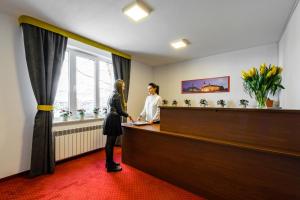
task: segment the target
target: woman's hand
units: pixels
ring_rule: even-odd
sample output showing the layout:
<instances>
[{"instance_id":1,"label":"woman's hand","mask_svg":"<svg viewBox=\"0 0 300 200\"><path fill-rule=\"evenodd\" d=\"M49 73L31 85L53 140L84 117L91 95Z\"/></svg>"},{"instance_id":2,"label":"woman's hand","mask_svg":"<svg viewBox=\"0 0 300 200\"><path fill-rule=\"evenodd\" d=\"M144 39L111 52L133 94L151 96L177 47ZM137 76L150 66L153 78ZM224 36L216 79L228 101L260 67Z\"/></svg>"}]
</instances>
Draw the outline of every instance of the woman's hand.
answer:
<instances>
[{"instance_id":1,"label":"woman's hand","mask_svg":"<svg viewBox=\"0 0 300 200\"><path fill-rule=\"evenodd\" d=\"M153 122L155 121L151 120L147 123L152 124L153 124Z\"/></svg>"},{"instance_id":2,"label":"woman's hand","mask_svg":"<svg viewBox=\"0 0 300 200\"><path fill-rule=\"evenodd\" d=\"M130 116L127 117L132 121L130 122L134 122L133 118Z\"/></svg>"}]
</instances>

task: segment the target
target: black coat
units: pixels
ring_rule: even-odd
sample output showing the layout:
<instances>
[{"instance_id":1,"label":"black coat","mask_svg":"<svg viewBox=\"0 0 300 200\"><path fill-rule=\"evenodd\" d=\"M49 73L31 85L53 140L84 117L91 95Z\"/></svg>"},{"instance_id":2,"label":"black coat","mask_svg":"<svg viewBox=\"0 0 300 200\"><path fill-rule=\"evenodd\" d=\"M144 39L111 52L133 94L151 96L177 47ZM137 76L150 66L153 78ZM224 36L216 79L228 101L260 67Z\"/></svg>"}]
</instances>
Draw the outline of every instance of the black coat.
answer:
<instances>
[{"instance_id":1,"label":"black coat","mask_svg":"<svg viewBox=\"0 0 300 200\"><path fill-rule=\"evenodd\" d=\"M108 109L109 113L107 115L104 120L103 130L103 134L105 135L114 136L118 136L122 134L121 120L121 116L128 117L128 114L124 111L122 110L121 101L121 97L119 93L115 91L111 97L109 98L108 103L109 108Z\"/></svg>"}]
</instances>

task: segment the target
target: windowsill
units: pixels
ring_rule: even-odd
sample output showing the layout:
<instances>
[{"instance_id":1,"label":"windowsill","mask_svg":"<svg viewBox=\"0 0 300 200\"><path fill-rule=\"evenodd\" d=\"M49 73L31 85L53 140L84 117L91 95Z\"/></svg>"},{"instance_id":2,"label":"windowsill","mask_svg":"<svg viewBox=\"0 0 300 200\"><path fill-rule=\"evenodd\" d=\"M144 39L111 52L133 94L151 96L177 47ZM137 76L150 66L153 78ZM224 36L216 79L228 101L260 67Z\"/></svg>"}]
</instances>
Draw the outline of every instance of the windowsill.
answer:
<instances>
[{"instance_id":1,"label":"windowsill","mask_svg":"<svg viewBox=\"0 0 300 200\"><path fill-rule=\"evenodd\" d=\"M66 121L65 121L60 118L55 118L53 121L53 126L61 126L77 124L82 124L86 123L102 121L104 120L104 116L100 116L96 118L94 117L87 117L83 119L75 118L70 118Z\"/></svg>"}]
</instances>

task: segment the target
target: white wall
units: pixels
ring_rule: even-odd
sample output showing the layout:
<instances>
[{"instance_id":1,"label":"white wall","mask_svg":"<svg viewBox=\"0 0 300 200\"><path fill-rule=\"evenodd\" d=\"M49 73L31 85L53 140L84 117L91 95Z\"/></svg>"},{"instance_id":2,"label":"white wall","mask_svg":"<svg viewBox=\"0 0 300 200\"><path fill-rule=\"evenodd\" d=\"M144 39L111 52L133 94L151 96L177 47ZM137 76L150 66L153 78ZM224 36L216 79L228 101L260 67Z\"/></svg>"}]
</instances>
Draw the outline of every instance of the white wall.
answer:
<instances>
[{"instance_id":1,"label":"white wall","mask_svg":"<svg viewBox=\"0 0 300 200\"><path fill-rule=\"evenodd\" d=\"M12 175L28 170L30 168L31 150L34 117L36 112L36 101L33 94L28 74L21 30L19 26L16 18L0 12L0 80L0 164L0 178L6 177ZM147 93L146 88L148 83L153 80L152 68L132 60L130 92L128 105L129 113L136 118L142 109Z\"/></svg>"},{"instance_id":2,"label":"white wall","mask_svg":"<svg viewBox=\"0 0 300 200\"><path fill-rule=\"evenodd\" d=\"M293 14L283 35L279 43L279 64L283 66L283 84L286 89L282 91L281 96L281 105L287 108L300 109L300 92L299 88L300 66L300 5L298 5Z\"/></svg>"},{"instance_id":3,"label":"white wall","mask_svg":"<svg viewBox=\"0 0 300 200\"><path fill-rule=\"evenodd\" d=\"M142 110L144 105L145 100L147 95L147 87L150 82L153 82L153 72L152 67L150 67L141 63L137 62L133 60L131 66L131 70L130 85L128 101L128 113L134 117L135 118L137 118Z\"/></svg>"},{"instance_id":4,"label":"white wall","mask_svg":"<svg viewBox=\"0 0 300 200\"><path fill-rule=\"evenodd\" d=\"M263 62L277 64L278 60L278 44L267 45L236 51L170 65L153 68L132 60L130 88L128 107L128 111L132 116L137 117L142 109L147 93L146 87L148 83L154 81L160 85L161 96L165 99L171 100L178 99L182 105L184 98L191 98L193 106L198 106L199 98L206 98L212 106L219 99L229 100L229 107L237 107L240 98L251 99L248 95L244 93L240 76L240 72L253 66L257 66ZM30 163L32 133L34 116L36 111L36 102L31 87L28 75L21 32L16 18L0 13L0 94L0 178L15 174L29 169ZM295 108L299 109L300 95L298 86L300 71L298 64L300 60L300 8L298 6L290 21L284 34L279 43L279 64L284 66L283 79L283 83L286 88L282 93L281 105L286 108ZM181 81L186 80L221 76L225 76L230 74L231 80L231 93L199 94L186 95L181 94ZM251 100L251 106L255 106L254 100Z\"/></svg>"},{"instance_id":5,"label":"white wall","mask_svg":"<svg viewBox=\"0 0 300 200\"><path fill-rule=\"evenodd\" d=\"M0 178L15 174L29 169L30 164L31 144L32 138L33 122L36 109L36 105L28 75L23 44L21 36L21 32L16 18L0 13L0 72L0 155Z\"/></svg>"},{"instance_id":6,"label":"white wall","mask_svg":"<svg viewBox=\"0 0 300 200\"><path fill-rule=\"evenodd\" d=\"M235 107L239 106L239 100L243 98L250 100L250 102L250 106L254 107L256 105L254 100L251 101L249 96L243 91L242 80L240 75L242 70L248 69L253 66L258 66L262 63L266 62L267 63L277 64L278 60L278 51L277 44L271 44L269 45L261 46L237 51L221 54L199 59L195 59L188 61L160 67L154 67L154 80L160 85L162 98L169 100L169 104L174 99L179 100L179 105L183 105L184 99L188 98L192 100L192 106L199 106L199 102L201 98L206 98L208 101L210 106L216 106L216 102L219 98L228 101L228 107ZM181 94L181 81L184 80L207 78L213 77L228 76L229 74L231 83L230 88L230 93L191 94Z\"/></svg>"}]
</instances>

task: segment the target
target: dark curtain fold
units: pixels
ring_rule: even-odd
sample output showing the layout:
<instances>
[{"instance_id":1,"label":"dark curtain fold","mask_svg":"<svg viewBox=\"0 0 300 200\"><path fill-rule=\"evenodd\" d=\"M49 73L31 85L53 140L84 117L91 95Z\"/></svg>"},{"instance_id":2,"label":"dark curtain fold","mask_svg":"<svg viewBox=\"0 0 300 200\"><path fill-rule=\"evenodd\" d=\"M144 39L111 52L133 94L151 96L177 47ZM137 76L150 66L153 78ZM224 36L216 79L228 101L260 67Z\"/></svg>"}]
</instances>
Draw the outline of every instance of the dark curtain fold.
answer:
<instances>
[{"instance_id":1,"label":"dark curtain fold","mask_svg":"<svg viewBox=\"0 0 300 200\"><path fill-rule=\"evenodd\" d=\"M113 66L115 79L121 79L125 82L126 86L124 93L125 102L127 103L128 99L129 89L130 79L131 61L132 60L113 54L112 55Z\"/></svg>"},{"instance_id":2,"label":"dark curtain fold","mask_svg":"<svg viewBox=\"0 0 300 200\"><path fill-rule=\"evenodd\" d=\"M23 33L27 65L33 91L37 101L38 105L53 105L56 93L58 82L67 45L67 38L63 36L29 24L22 24ZM52 134L52 123L53 115L52 111L46 111L38 110L38 111L35 117L32 146L30 176L32 177L48 173L53 173L55 168L54 145L54 138Z\"/></svg>"},{"instance_id":3,"label":"dark curtain fold","mask_svg":"<svg viewBox=\"0 0 300 200\"><path fill-rule=\"evenodd\" d=\"M126 105L125 104L124 110L127 111L127 104L129 91L130 79L131 61L132 60L113 54L112 55L113 67L114 71L114 75L116 80L118 79L122 79L125 83L126 87L124 92L124 96ZM116 142L116 145L121 145L121 139L119 136ZM125 118L123 118L122 122L126 122L128 120Z\"/></svg>"}]
</instances>

